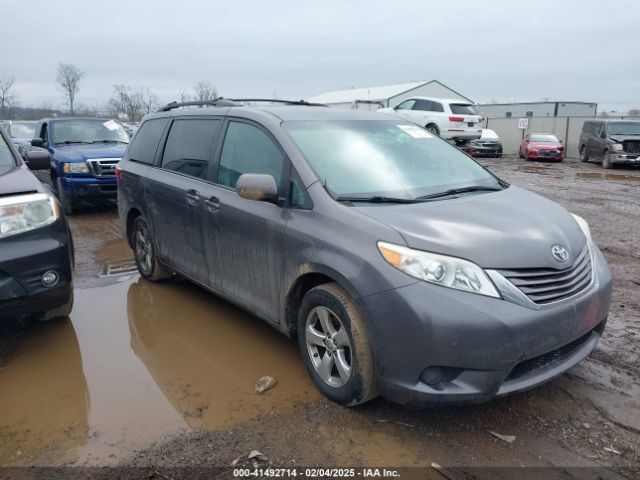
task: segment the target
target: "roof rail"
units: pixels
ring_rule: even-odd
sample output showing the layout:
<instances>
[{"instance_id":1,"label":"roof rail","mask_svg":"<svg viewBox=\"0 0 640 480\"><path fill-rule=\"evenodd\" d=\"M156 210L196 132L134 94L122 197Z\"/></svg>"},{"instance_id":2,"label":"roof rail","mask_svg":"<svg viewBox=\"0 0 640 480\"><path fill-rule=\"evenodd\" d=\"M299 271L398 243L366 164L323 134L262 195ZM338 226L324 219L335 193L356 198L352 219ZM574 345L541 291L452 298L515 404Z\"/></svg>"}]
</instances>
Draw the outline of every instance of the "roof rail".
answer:
<instances>
[{"instance_id":1,"label":"roof rail","mask_svg":"<svg viewBox=\"0 0 640 480\"><path fill-rule=\"evenodd\" d=\"M215 99L204 101L172 102L159 109L158 112L166 112L177 108L191 106L237 106L241 103L252 102L261 102L280 103L288 105L318 106L327 107L327 104L312 103L302 100L297 101L293 100L270 99L256 98L234 99L228 99L223 97L219 97Z\"/></svg>"}]
</instances>

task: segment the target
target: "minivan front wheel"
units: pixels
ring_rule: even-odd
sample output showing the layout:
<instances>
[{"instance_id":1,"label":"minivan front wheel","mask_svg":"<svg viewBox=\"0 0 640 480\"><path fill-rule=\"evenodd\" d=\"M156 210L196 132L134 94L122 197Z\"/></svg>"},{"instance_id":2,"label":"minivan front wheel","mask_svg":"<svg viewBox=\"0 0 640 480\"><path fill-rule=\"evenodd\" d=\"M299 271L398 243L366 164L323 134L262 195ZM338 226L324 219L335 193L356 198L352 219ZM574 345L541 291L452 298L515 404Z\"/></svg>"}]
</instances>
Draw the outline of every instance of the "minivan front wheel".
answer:
<instances>
[{"instance_id":1,"label":"minivan front wheel","mask_svg":"<svg viewBox=\"0 0 640 480\"><path fill-rule=\"evenodd\" d=\"M377 396L375 388L375 377L373 356L366 326L355 304L348 294L336 283L328 283L313 288L303 297L298 315L297 329L299 346L305 365L317 388L333 401L348 406L354 406L365 402Z\"/></svg>"},{"instance_id":2,"label":"minivan front wheel","mask_svg":"<svg viewBox=\"0 0 640 480\"><path fill-rule=\"evenodd\" d=\"M172 276L172 272L159 262L156 256L154 246L150 232L142 216L138 216L133 222L132 235L132 246L136 265L143 278L152 281L158 281L170 278Z\"/></svg>"}]
</instances>

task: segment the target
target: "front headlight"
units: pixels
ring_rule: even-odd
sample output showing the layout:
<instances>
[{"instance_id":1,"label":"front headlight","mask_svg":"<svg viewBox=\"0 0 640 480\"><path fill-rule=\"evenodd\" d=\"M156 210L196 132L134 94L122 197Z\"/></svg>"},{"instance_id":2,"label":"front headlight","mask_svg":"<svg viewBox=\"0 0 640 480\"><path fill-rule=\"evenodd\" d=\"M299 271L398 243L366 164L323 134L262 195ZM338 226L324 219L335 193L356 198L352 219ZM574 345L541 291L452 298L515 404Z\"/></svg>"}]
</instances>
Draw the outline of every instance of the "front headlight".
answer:
<instances>
[{"instance_id":1,"label":"front headlight","mask_svg":"<svg viewBox=\"0 0 640 480\"><path fill-rule=\"evenodd\" d=\"M611 147L612 151L616 152L620 152L624 151L624 147L623 144L617 143L615 143L611 145Z\"/></svg>"},{"instance_id":2,"label":"front headlight","mask_svg":"<svg viewBox=\"0 0 640 480\"><path fill-rule=\"evenodd\" d=\"M407 274L424 281L438 285L493 297L500 299L500 295L487 275L481 267L467 260L408 248L384 242L378 242L378 248L382 255L388 263Z\"/></svg>"},{"instance_id":3,"label":"front headlight","mask_svg":"<svg viewBox=\"0 0 640 480\"><path fill-rule=\"evenodd\" d=\"M578 225L584 234L586 238L587 242L587 244L591 245L592 241L592 239L589 226L585 219L577 215L573 214L572 214Z\"/></svg>"},{"instance_id":4,"label":"front headlight","mask_svg":"<svg viewBox=\"0 0 640 480\"><path fill-rule=\"evenodd\" d=\"M64 163L63 170L66 173L88 173L90 172L88 166L83 162L81 163Z\"/></svg>"},{"instance_id":5,"label":"front headlight","mask_svg":"<svg viewBox=\"0 0 640 480\"><path fill-rule=\"evenodd\" d=\"M61 216L55 199L47 194L41 193L39 194L22 195L11 197L0 198L0 238L4 238L46 226L54 222Z\"/></svg>"}]
</instances>

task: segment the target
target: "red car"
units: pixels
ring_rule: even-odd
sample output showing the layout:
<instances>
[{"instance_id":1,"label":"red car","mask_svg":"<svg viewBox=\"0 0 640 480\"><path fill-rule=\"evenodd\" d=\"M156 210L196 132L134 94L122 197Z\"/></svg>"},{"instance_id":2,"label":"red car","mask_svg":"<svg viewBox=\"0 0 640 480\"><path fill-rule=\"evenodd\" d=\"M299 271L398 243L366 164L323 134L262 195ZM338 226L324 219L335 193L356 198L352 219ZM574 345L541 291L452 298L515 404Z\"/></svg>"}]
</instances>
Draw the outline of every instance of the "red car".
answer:
<instances>
[{"instance_id":1,"label":"red car","mask_svg":"<svg viewBox=\"0 0 640 480\"><path fill-rule=\"evenodd\" d=\"M564 154L564 146L562 141L552 134L540 133L532 133L525 136L519 148L519 157L528 160L536 159L562 161Z\"/></svg>"}]
</instances>

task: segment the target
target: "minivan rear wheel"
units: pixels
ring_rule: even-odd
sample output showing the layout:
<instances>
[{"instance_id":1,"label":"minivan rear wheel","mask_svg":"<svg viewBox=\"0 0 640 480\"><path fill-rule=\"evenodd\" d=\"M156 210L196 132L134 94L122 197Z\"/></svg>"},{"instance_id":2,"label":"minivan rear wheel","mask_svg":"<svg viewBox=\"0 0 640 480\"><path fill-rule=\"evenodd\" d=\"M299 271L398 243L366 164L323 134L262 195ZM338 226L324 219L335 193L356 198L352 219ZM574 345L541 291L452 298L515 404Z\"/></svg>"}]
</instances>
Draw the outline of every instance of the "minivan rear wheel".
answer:
<instances>
[{"instance_id":1,"label":"minivan rear wheel","mask_svg":"<svg viewBox=\"0 0 640 480\"><path fill-rule=\"evenodd\" d=\"M326 283L312 289L303 297L298 315L297 328L299 347L306 367L312 379L319 390L332 400L343 405L352 406L364 403L376 397L374 363L366 325L355 304L347 292L336 283Z\"/></svg>"},{"instance_id":2,"label":"minivan rear wheel","mask_svg":"<svg viewBox=\"0 0 640 480\"><path fill-rule=\"evenodd\" d=\"M142 216L138 216L133 222L132 235L132 246L136 265L143 278L154 282L167 279L172 276L172 272L159 262L155 252L156 252L151 235L145 221Z\"/></svg>"},{"instance_id":3,"label":"minivan rear wheel","mask_svg":"<svg viewBox=\"0 0 640 480\"><path fill-rule=\"evenodd\" d=\"M580 150L580 161L582 162L586 162L590 159L589 158L586 152L586 146L583 145Z\"/></svg>"}]
</instances>

